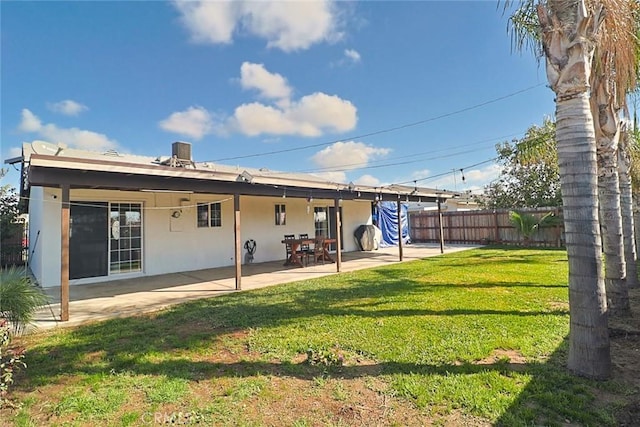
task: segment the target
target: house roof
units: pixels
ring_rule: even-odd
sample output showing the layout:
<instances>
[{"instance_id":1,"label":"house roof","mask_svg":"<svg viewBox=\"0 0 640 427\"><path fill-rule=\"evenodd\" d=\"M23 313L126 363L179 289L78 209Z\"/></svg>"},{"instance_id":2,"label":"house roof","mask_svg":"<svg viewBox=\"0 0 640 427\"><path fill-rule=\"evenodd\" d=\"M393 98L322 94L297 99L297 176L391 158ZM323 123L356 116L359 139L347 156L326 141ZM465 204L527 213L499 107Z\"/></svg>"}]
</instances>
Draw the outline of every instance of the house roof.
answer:
<instances>
[{"instance_id":1,"label":"house roof","mask_svg":"<svg viewBox=\"0 0 640 427\"><path fill-rule=\"evenodd\" d=\"M23 162L23 191L28 191L29 186L59 187L66 184L73 188L87 188L160 191L275 196L338 199L432 201L449 199L457 195L455 193L428 188L396 185L378 187L330 181L316 175L274 171L266 169L245 168L214 163L199 163L168 157L150 157L119 153L115 151L97 152L69 148L64 145L36 141L23 144L23 154L21 158L11 159L12 163Z\"/></svg>"}]
</instances>

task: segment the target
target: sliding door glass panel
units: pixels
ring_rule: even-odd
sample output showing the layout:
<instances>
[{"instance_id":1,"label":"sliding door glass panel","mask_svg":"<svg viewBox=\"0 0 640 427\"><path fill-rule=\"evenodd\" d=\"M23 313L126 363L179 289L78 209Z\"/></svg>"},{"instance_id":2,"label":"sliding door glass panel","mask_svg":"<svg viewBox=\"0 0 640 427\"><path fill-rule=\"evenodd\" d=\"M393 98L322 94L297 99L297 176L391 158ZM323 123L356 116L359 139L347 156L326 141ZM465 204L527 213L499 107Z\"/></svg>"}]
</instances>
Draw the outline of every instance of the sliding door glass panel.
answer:
<instances>
[{"instance_id":1,"label":"sliding door glass panel","mask_svg":"<svg viewBox=\"0 0 640 427\"><path fill-rule=\"evenodd\" d=\"M110 273L118 273L142 271L142 205L139 203L111 203L109 216L110 222Z\"/></svg>"},{"instance_id":2,"label":"sliding door glass panel","mask_svg":"<svg viewBox=\"0 0 640 427\"><path fill-rule=\"evenodd\" d=\"M69 279L76 279L105 276L108 274L108 265L107 261L109 240L106 231L109 223L108 216L108 204L103 202L79 201L71 202L70 209L69 265Z\"/></svg>"}]
</instances>

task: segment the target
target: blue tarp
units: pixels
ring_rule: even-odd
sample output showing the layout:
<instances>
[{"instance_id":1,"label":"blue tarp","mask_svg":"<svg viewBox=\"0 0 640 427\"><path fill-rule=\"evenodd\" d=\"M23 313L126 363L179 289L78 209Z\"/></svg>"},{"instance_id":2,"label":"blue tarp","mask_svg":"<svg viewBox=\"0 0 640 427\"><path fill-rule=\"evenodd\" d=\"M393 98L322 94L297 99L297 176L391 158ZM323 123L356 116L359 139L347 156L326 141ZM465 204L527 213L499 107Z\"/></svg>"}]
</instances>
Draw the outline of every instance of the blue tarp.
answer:
<instances>
[{"instance_id":1,"label":"blue tarp","mask_svg":"<svg viewBox=\"0 0 640 427\"><path fill-rule=\"evenodd\" d=\"M377 203L377 224L382 232L382 241L380 245L381 247L398 246L398 220L397 203L395 202L386 201ZM401 218L402 240L403 244L410 243L409 229L408 225L407 204L401 204Z\"/></svg>"}]
</instances>

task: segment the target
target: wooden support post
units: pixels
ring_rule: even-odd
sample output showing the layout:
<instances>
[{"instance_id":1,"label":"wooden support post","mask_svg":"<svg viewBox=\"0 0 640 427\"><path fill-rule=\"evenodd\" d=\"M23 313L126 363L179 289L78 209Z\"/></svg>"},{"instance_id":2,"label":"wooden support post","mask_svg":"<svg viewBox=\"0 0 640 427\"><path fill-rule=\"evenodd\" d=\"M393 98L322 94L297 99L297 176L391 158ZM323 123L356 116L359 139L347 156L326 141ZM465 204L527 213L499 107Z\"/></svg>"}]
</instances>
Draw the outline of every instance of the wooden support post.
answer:
<instances>
[{"instance_id":1,"label":"wooden support post","mask_svg":"<svg viewBox=\"0 0 640 427\"><path fill-rule=\"evenodd\" d=\"M438 215L439 227L439 237L441 254L445 253L444 252L444 238L443 223L443 219L441 205L441 199L438 199L437 202Z\"/></svg>"},{"instance_id":2,"label":"wooden support post","mask_svg":"<svg viewBox=\"0 0 640 427\"><path fill-rule=\"evenodd\" d=\"M336 198L334 201L335 211L336 236L336 264L337 272L341 272L341 252L342 248L341 235L341 226L340 203L340 199Z\"/></svg>"},{"instance_id":3,"label":"wooden support post","mask_svg":"<svg viewBox=\"0 0 640 427\"><path fill-rule=\"evenodd\" d=\"M402 214L401 205L401 201L398 197L397 204L397 217L398 239L399 261L403 261L403 255L402 234L402 227L401 212Z\"/></svg>"},{"instance_id":4,"label":"wooden support post","mask_svg":"<svg viewBox=\"0 0 640 427\"><path fill-rule=\"evenodd\" d=\"M236 193L234 196L234 226L235 248L235 290L241 290L241 280L242 274L241 270L242 258L241 227L240 208L240 195Z\"/></svg>"},{"instance_id":5,"label":"wooden support post","mask_svg":"<svg viewBox=\"0 0 640 427\"><path fill-rule=\"evenodd\" d=\"M70 225L70 188L69 184L63 184L61 188L62 192L61 217L61 276L60 289L61 315L61 321L69 321L69 241L70 235L69 231Z\"/></svg>"},{"instance_id":6,"label":"wooden support post","mask_svg":"<svg viewBox=\"0 0 640 427\"><path fill-rule=\"evenodd\" d=\"M494 210L493 213L494 218L495 234L495 242L497 243L501 241L499 233L499 229L498 214L496 210Z\"/></svg>"}]
</instances>

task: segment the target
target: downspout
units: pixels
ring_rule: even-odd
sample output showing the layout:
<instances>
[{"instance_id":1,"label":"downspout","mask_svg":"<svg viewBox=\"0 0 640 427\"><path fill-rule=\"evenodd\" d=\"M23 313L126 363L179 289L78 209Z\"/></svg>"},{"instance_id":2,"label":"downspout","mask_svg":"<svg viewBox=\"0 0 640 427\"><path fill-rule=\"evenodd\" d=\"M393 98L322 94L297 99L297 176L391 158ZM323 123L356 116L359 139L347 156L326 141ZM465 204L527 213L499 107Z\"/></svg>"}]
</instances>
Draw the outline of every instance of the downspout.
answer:
<instances>
[{"instance_id":1,"label":"downspout","mask_svg":"<svg viewBox=\"0 0 640 427\"><path fill-rule=\"evenodd\" d=\"M336 264L337 272L341 272L341 252L342 248L341 235L341 227L340 204L340 199L335 197L334 202L335 212L336 234Z\"/></svg>"},{"instance_id":2,"label":"downspout","mask_svg":"<svg viewBox=\"0 0 640 427\"><path fill-rule=\"evenodd\" d=\"M69 321L69 245L70 211L70 184L63 184L61 187L62 193L61 216L61 277L60 290L61 312L61 321Z\"/></svg>"},{"instance_id":3,"label":"downspout","mask_svg":"<svg viewBox=\"0 0 640 427\"><path fill-rule=\"evenodd\" d=\"M241 290L241 280L242 276L241 267L241 253L242 249L241 240L241 226L240 203L240 196L237 192L234 196L234 228L235 250L235 290Z\"/></svg>"}]
</instances>

